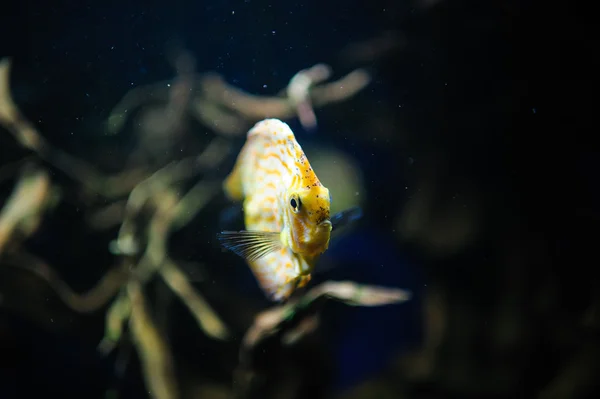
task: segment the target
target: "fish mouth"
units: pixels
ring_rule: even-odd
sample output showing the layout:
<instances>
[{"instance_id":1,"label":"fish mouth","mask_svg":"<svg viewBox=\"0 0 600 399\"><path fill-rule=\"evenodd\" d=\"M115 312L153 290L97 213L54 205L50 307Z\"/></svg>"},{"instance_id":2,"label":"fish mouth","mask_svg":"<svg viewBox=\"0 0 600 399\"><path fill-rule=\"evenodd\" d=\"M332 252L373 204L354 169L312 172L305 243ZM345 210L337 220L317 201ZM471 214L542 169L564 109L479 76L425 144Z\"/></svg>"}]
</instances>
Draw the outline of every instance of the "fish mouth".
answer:
<instances>
[{"instance_id":1,"label":"fish mouth","mask_svg":"<svg viewBox=\"0 0 600 399\"><path fill-rule=\"evenodd\" d=\"M326 219L324 220L317 225L321 228L328 229L330 232L332 228L332 224L330 220L328 219Z\"/></svg>"}]
</instances>

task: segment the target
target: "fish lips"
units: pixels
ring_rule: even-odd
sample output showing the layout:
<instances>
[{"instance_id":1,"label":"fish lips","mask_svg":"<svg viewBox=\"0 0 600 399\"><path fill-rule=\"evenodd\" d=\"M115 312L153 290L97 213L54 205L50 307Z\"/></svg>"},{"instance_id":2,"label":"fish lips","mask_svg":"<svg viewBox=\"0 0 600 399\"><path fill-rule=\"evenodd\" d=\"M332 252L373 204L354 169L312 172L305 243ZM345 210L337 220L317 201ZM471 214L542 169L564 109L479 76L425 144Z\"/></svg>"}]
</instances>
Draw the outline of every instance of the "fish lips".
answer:
<instances>
[{"instance_id":1,"label":"fish lips","mask_svg":"<svg viewBox=\"0 0 600 399\"><path fill-rule=\"evenodd\" d=\"M328 231L331 231L332 229L332 224L330 220L328 219L326 219L324 220L318 224L319 229L324 229Z\"/></svg>"}]
</instances>

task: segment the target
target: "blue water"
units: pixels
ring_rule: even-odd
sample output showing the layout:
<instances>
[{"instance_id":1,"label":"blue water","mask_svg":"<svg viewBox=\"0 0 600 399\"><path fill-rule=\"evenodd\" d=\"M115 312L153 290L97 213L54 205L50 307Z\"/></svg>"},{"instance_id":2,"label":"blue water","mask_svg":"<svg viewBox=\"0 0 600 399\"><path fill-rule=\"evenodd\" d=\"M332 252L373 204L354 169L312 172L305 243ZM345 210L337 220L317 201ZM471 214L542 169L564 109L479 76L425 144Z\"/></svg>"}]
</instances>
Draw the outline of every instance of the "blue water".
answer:
<instances>
[{"instance_id":1,"label":"blue water","mask_svg":"<svg viewBox=\"0 0 600 399\"><path fill-rule=\"evenodd\" d=\"M332 261L337 265L324 275L317 273L314 278L315 284L324 279L343 280L347 279L363 283L407 290L412 293L412 299L401 304L381 307L357 307L337 305L323 318L331 331L330 344L335 355L337 364L336 388L341 389L347 388L385 368L392 359L420 342L422 335L420 310L422 305L423 277L419 269L419 265L402 255L391 238L377 229L366 225L351 233L332 240L330 248L322 258L321 265Z\"/></svg>"}]
</instances>

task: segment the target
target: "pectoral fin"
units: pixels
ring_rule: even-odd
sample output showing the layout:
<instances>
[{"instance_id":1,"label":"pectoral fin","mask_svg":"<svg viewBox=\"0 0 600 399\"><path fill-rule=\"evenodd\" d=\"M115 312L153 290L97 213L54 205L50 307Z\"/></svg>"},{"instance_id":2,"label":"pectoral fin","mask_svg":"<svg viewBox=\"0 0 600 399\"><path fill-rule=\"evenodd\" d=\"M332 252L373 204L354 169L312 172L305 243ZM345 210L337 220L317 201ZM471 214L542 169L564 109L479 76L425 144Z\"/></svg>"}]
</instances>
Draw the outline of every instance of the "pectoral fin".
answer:
<instances>
[{"instance_id":1,"label":"pectoral fin","mask_svg":"<svg viewBox=\"0 0 600 399\"><path fill-rule=\"evenodd\" d=\"M362 217L362 209L358 206L357 206L339 212L333 215L330 219L332 226L332 231L342 228L354 222Z\"/></svg>"},{"instance_id":2,"label":"pectoral fin","mask_svg":"<svg viewBox=\"0 0 600 399\"><path fill-rule=\"evenodd\" d=\"M283 246L280 237L280 233L276 232L246 231L224 231L216 235L223 247L235 253L248 261L254 261L273 252L280 250Z\"/></svg>"}]
</instances>

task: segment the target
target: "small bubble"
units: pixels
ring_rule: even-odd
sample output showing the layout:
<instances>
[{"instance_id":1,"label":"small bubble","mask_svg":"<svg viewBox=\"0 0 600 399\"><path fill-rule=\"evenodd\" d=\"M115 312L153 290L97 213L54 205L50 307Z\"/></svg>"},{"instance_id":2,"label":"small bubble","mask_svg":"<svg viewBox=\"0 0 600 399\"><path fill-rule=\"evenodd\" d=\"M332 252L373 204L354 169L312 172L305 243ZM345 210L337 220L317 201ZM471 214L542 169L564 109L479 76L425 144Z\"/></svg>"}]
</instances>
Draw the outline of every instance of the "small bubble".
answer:
<instances>
[{"instance_id":1,"label":"small bubble","mask_svg":"<svg viewBox=\"0 0 600 399\"><path fill-rule=\"evenodd\" d=\"M265 83L263 86L263 88L267 88L268 87Z\"/></svg>"}]
</instances>

